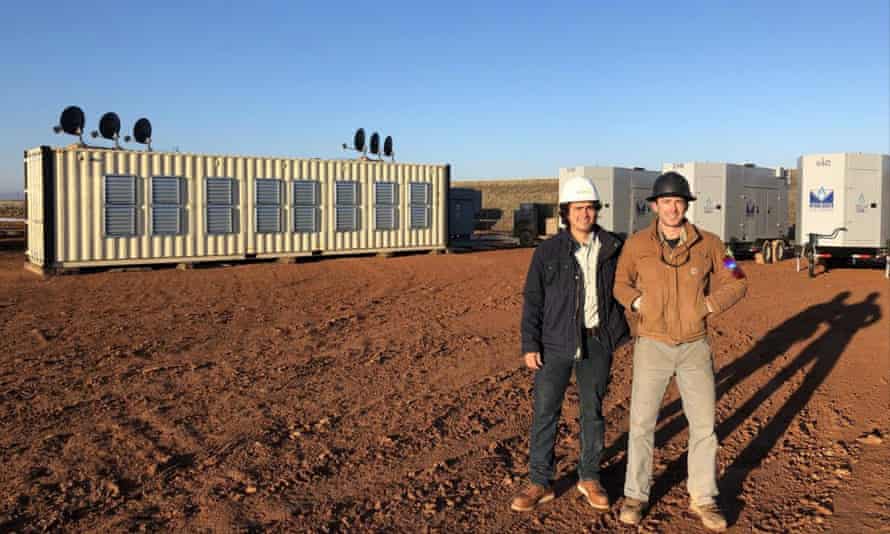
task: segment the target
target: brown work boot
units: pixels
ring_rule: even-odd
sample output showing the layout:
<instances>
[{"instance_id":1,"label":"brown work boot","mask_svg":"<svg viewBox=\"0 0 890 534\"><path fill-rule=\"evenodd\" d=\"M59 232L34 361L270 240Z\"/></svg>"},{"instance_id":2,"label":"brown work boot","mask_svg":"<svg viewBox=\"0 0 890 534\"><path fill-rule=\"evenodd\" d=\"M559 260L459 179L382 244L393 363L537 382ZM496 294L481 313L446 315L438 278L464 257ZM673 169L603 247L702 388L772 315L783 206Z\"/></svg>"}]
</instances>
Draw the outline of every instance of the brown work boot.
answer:
<instances>
[{"instance_id":1,"label":"brown work boot","mask_svg":"<svg viewBox=\"0 0 890 534\"><path fill-rule=\"evenodd\" d=\"M620 510L619 519L622 523L630 525L637 525L641 522L645 507L646 507L646 502L635 499L626 496Z\"/></svg>"},{"instance_id":2,"label":"brown work boot","mask_svg":"<svg viewBox=\"0 0 890 534\"><path fill-rule=\"evenodd\" d=\"M714 502L701 505L690 504L690 510L694 513L699 516L704 526L709 530L719 532L724 532L727 528L727 522L719 508Z\"/></svg>"},{"instance_id":3,"label":"brown work boot","mask_svg":"<svg viewBox=\"0 0 890 534\"><path fill-rule=\"evenodd\" d=\"M600 510L609 510L609 500L607 494L598 480L582 480L577 483L577 488L580 493L584 495L589 505L595 509Z\"/></svg>"},{"instance_id":4,"label":"brown work boot","mask_svg":"<svg viewBox=\"0 0 890 534\"><path fill-rule=\"evenodd\" d=\"M555 495L551 488L546 488L538 484L529 482L511 501L511 509L515 511L524 512L530 511L539 505L550 501L554 499Z\"/></svg>"}]
</instances>

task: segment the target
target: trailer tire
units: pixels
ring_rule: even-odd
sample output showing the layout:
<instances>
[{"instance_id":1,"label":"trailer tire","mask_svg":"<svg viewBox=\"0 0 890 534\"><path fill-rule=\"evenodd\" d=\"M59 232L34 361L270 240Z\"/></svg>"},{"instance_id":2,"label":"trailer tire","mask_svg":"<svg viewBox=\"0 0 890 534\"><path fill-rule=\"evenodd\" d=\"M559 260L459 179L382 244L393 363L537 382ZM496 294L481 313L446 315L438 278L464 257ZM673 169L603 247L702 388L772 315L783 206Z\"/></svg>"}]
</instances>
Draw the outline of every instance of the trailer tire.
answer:
<instances>
[{"instance_id":1,"label":"trailer tire","mask_svg":"<svg viewBox=\"0 0 890 534\"><path fill-rule=\"evenodd\" d=\"M772 242L767 240L762 242L761 248L761 252L763 259L763 263L768 264L773 263L773 255Z\"/></svg>"},{"instance_id":2,"label":"trailer tire","mask_svg":"<svg viewBox=\"0 0 890 534\"><path fill-rule=\"evenodd\" d=\"M520 246L525 247L531 247L534 243L534 237L531 231L527 230L522 230L519 235L519 242Z\"/></svg>"},{"instance_id":3,"label":"trailer tire","mask_svg":"<svg viewBox=\"0 0 890 534\"><path fill-rule=\"evenodd\" d=\"M777 240L773 242L774 244L774 251L773 258L776 263L780 262L784 259L785 253L785 244L783 240Z\"/></svg>"}]
</instances>

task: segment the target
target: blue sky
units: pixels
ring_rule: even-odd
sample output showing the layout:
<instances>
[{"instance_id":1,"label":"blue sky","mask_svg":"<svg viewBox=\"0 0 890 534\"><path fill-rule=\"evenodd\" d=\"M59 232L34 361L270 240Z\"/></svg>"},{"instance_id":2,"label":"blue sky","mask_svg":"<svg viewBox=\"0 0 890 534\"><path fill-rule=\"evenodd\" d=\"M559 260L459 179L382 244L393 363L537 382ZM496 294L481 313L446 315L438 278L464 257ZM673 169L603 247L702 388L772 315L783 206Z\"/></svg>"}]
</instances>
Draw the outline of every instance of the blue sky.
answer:
<instances>
[{"instance_id":1,"label":"blue sky","mask_svg":"<svg viewBox=\"0 0 890 534\"><path fill-rule=\"evenodd\" d=\"M139 116L153 120L155 148L198 152L333 158L352 157L338 148L358 126L394 136L398 161L452 163L454 179L556 175L558 167L582 164L660 167L663 162L705 160L792 166L801 153L832 151L890 152L890 5L886 0L855 2L769 2L714 0L697 2L557 2L547 8L538 2L387 2L376 4L340 2L186 2L49 2L37 8L21 2L6 4L0 26L0 76L4 94L0 124L0 192L21 190L23 149L43 144L62 145L73 140L50 132L64 106L76 103L86 111L88 129L94 129L102 112L117 111L127 132Z\"/></svg>"}]
</instances>

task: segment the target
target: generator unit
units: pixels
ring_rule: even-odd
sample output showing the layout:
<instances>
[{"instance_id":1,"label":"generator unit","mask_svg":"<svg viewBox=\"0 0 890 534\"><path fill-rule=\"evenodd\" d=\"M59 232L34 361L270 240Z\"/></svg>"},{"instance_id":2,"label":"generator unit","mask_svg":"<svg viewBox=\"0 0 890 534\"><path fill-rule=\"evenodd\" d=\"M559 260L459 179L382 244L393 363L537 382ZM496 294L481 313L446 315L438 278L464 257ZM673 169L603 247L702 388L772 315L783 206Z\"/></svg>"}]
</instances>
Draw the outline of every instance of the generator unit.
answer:
<instances>
[{"instance_id":1,"label":"generator unit","mask_svg":"<svg viewBox=\"0 0 890 534\"><path fill-rule=\"evenodd\" d=\"M563 183L570 178L581 176L592 180L600 196L601 206L598 216L598 224L608 230L625 237L646 227L651 223L652 215L646 198L651 194L653 184L659 173L646 170L640 167L628 168L605 166L579 166L559 168L559 186L561 191Z\"/></svg>"},{"instance_id":2,"label":"generator unit","mask_svg":"<svg viewBox=\"0 0 890 534\"><path fill-rule=\"evenodd\" d=\"M663 171L676 171L687 179L696 201L690 203L686 218L698 227L715 234L728 246L737 257L749 256L762 251L765 261L780 260L785 256L789 240L788 203L788 183L783 171L759 166L750 163L740 164L704 162L664 163Z\"/></svg>"},{"instance_id":3,"label":"generator unit","mask_svg":"<svg viewBox=\"0 0 890 534\"><path fill-rule=\"evenodd\" d=\"M811 273L816 262L841 261L856 263L888 264L890 251L890 155L854 153L821 153L801 156L798 160L800 175L800 199L797 222L798 234L797 242L803 255L809 260Z\"/></svg>"},{"instance_id":4,"label":"generator unit","mask_svg":"<svg viewBox=\"0 0 890 534\"><path fill-rule=\"evenodd\" d=\"M557 229L548 229L547 224L547 220L557 215L558 207L554 205L539 203L521 203L518 209L514 210L513 236L518 238L520 246L531 246L535 244L540 240L555 234Z\"/></svg>"}]
</instances>

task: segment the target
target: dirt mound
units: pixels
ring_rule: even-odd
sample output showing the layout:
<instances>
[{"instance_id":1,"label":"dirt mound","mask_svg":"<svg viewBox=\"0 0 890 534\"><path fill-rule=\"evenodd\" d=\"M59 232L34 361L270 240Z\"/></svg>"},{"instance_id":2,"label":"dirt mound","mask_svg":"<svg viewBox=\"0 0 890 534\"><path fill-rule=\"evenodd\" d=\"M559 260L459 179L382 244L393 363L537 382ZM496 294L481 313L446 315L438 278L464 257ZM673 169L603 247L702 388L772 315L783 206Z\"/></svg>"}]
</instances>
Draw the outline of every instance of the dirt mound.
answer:
<instances>
[{"instance_id":1,"label":"dirt mound","mask_svg":"<svg viewBox=\"0 0 890 534\"><path fill-rule=\"evenodd\" d=\"M24 201L12 200L0 200L0 218L25 218L25 205Z\"/></svg>"},{"instance_id":2,"label":"dirt mound","mask_svg":"<svg viewBox=\"0 0 890 534\"><path fill-rule=\"evenodd\" d=\"M64 276L41 280L22 270L22 253L0 252L0 449L0 530L197 530L349 531L362 530L463 532L618 530L617 506L609 513L594 513L571 488L577 452L577 396L571 388L560 429L558 499L532 514L511 513L507 502L525 474L531 407L531 373L519 367L518 340L521 288L531 251L527 249L458 255L336 259L292 265L256 264L230 267ZM778 265L743 264L752 282L747 300L711 324L718 379L720 485L726 508L737 531L861 531L887 525L886 474L888 418L888 285L878 270L834 270L811 281L788 262ZM642 530L664 532L699 532L699 524L686 509L684 460L686 427L673 385L659 427L653 508ZM604 485L614 499L622 493L630 386L630 348L617 352L606 410L608 431Z\"/></svg>"}]
</instances>

